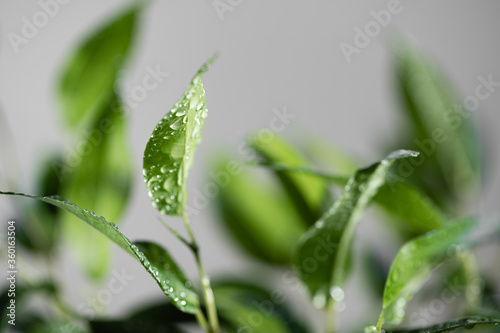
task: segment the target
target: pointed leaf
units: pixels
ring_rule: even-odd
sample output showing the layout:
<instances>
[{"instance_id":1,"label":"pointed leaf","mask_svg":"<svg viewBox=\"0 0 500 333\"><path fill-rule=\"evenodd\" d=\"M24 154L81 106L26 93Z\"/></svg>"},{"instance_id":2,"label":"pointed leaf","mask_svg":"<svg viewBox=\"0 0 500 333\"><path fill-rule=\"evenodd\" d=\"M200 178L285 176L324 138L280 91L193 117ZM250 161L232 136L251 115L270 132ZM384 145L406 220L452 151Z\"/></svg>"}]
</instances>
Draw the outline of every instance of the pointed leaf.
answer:
<instances>
[{"instance_id":1,"label":"pointed leaf","mask_svg":"<svg viewBox=\"0 0 500 333\"><path fill-rule=\"evenodd\" d=\"M386 333L434 333L447 332L462 328L468 329L472 329L476 326L489 325L496 326L500 325L500 319L496 319L477 317L468 317L451 321L422 328L406 329L385 330Z\"/></svg>"},{"instance_id":2,"label":"pointed leaf","mask_svg":"<svg viewBox=\"0 0 500 333\"><path fill-rule=\"evenodd\" d=\"M128 253L137 258L148 272L156 281L164 293L177 308L183 312L195 314L199 306L199 302L195 292L193 290L190 283L181 285L180 281L185 281L184 275L179 275L180 271L178 267L169 256L165 249L161 249L158 245L142 242L138 244L148 253L146 255L124 235L120 232L115 224L107 221L101 216L97 216L95 213L82 209L66 200L62 200L56 197L45 197L33 196L21 193L7 192L0 191L0 194L26 197L36 199L51 204L64 210L74 215L96 229Z\"/></svg>"},{"instance_id":3,"label":"pointed leaf","mask_svg":"<svg viewBox=\"0 0 500 333\"><path fill-rule=\"evenodd\" d=\"M99 212L109 219L118 223L126 207L130 192L132 180L132 167L131 156L127 140L125 115L116 96L103 105L104 111L93 127L88 138L83 141L84 145L82 150L85 154L73 156L78 159L65 166L64 172L60 175L63 179L61 191L61 196L70 198L89 210ZM71 250L75 256L79 265L90 278L101 279L106 275L111 259L111 254L108 240L80 223L76 222L76 217L70 214L61 214L65 237L71 242ZM93 244L92 248L88 246L89 242ZM107 126L101 125L106 122Z\"/></svg>"},{"instance_id":4,"label":"pointed leaf","mask_svg":"<svg viewBox=\"0 0 500 333\"><path fill-rule=\"evenodd\" d=\"M226 171L226 166L230 162L221 164L216 174L224 173L228 175L227 186L221 187L220 194L216 197L218 210L221 216L221 220L243 248L250 254L263 261L274 264L286 264L290 263L292 251L300 236L307 230L306 225L295 210L291 201L284 193L261 181L248 171L229 175Z\"/></svg>"},{"instance_id":5,"label":"pointed leaf","mask_svg":"<svg viewBox=\"0 0 500 333\"><path fill-rule=\"evenodd\" d=\"M470 189L471 185L476 185L479 179L480 169L479 163L480 159L477 136L471 122L470 113L456 96L447 80L437 67L416 50L404 45L397 51L397 83L400 88L405 110L408 114L413 129L415 149L423 152L422 158L427 163L421 169L431 171L429 167L435 162L440 170L432 179L446 179L450 192L456 195Z\"/></svg>"},{"instance_id":6,"label":"pointed leaf","mask_svg":"<svg viewBox=\"0 0 500 333\"><path fill-rule=\"evenodd\" d=\"M207 71L210 64L215 60L215 56L205 63L194 77L189 87L181 98L156 126L145 148L143 162L144 179L154 207L164 214L178 216L183 215L187 199L187 191L186 186L188 171L193 161L195 149L201 140L201 133L207 113L205 94L201 76Z\"/></svg>"},{"instance_id":7,"label":"pointed leaf","mask_svg":"<svg viewBox=\"0 0 500 333\"><path fill-rule=\"evenodd\" d=\"M294 203L296 208L309 225L314 223L321 215L324 202L328 193L324 181L316 177L305 174L292 173L284 171L276 170L276 174L291 199ZM309 162L304 157L285 141L275 135L271 140L265 140L257 135L250 138L250 145L266 162L284 164L294 167L308 166Z\"/></svg>"},{"instance_id":8,"label":"pointed leaf","mask_svg":"<svg viewBox=\"0 0 500 333\"><path fill-rule=\"evenodd\" d=\"M399 250L391 266L384 291L383 302L383 309L381 313L377 327L380 330L385 321L395 325L401 323L404 317L405 309L407 303L419 289L429 276L430 272L447 258L447 252L450 247L462 241L464 237L474 226L474 221L470 220L464 221L452 224L444 228L432 231L408 242Z\"/></svg>"},{"instance_id":9,"label":"pointed leaf","mask_svg":"<svg viewBox=\"0 0 500 333\"><path fill-rule=\"evenodd\" d=\"M344 278L344 269L351 240L356 225L361 217L362 213L377 191L384 183L390 167L396 159L405 158L418 155L411 151L400 150L392 153L383 160L357 172L348 182L343 192L333 205L302 237L298 245L295 261L295 265L300 277L309 290L317 307L322 307L326 305L331 286L339 287Z\"/></svg>"},{"instance_id":10,"label":"pointed leaf","mask_svg":"<svg viewBox=\"0 0 500 333\"><path fill-rule=\"evenodd\" d=\"M65 65L59 85L59 94L66 123L73 128L82 125L92 124L102 110L102 105L113 91L118 72L122 69L129 52L136 26L139 10L138 6L133 6L111 22L100 28L90 36L81 44Z\"/></svg>"}]
</instances>

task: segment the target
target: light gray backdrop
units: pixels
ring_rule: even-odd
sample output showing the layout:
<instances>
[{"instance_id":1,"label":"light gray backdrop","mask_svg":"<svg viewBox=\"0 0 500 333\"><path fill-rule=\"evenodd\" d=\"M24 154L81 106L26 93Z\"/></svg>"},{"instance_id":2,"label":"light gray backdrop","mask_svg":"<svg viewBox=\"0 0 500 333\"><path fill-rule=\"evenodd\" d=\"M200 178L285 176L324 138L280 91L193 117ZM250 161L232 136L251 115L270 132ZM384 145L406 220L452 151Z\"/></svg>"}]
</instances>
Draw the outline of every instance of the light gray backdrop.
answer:
<instances>
[{"instance_id":1,"label":"light gray backdrop","mask_svg":"<svg viewBox=\"0 0 500 333\"><path fill-rule=\"evenodd\" d=\"M135 190L121 230L133 238L150 238L168 245L194 278L195 268L189 254L157 221L142 180L141 165L144 146L155 124L180 96L198 67L217 50L222 55L204 79L210 113L190 178L190 191L203 188L212 155L222 150L233 152L245 135L268 125L274 108L297 115L282 134L293 139L310 132L331 140L342 148L367 161L380 157L380 147L397 136L397 107L392 82L388 43L395 34L403 35L435 58L451 78L462 96L473 95L479 76L491 76L500 82L500 3L494 0L468 1L400 1L399 10L371 41L347 62L340 48L342 42L353 44L356 27L362 28L374 18L370 12L386 9L391 0L363 1L220 1L231 9L219 14L212 0L182 1L153 1L144 15L135 53L124 79L125 93L140 84L149 67L158 67L170 75L130 113L130 137L136 169ZM13 130L14 141L3 131L0 135L3 149L10 148L3 159L2 173L18 177L18 189L33 193L36 166L54 149L67 149L54 89L61 64L80 39L126 4L122 1L73 0L61 5L57 14L16 52L7 38L9 31L20 35L24 17L31 19L42 8L37 1L0 0L0 104L7 116L7 124ZM247 258L227 240L209 208L192 220L208 271L214 278L228 271L240 276L259 275L267 269L252 262L251 270L241 270ZM498 216L499 178L498 130L500 91L495 91L474 114L483 139L488 143L486 185L480 211L485 216ZM118 314L152 297L161 298L159 289L130 257L114 247L115 259L113 268L118 271L124 269L136 278L120 293L115 295L108 307L109 314ZM64 252L65 260L58 264L62 279L75 282L74 286L67 284L68 299L76 306L85 306L87 297L94 297L101 287L87 286ZM364 289L352 282L342 325L355 322L358 314L371 305L363 300ZM11 217L12 209L7 198L0 198L0 220L5 221ZM291 283L285 283L281 274L274 274L272 280L284 290L292 289ZM301 296L292 291L289 296L298 308ZM360 239L373 238L374 232L362 233ZM26 264L24 269L36 275L35 269ZM181 222L171 218L171 224L181 226ZM316 316L316 325L321 325L322 317ZM22 167L15 167L16 154ZM364 221L365 230L374 230ZM380 304L371 304L377 313Z\"/></svg>"}]
</instances>

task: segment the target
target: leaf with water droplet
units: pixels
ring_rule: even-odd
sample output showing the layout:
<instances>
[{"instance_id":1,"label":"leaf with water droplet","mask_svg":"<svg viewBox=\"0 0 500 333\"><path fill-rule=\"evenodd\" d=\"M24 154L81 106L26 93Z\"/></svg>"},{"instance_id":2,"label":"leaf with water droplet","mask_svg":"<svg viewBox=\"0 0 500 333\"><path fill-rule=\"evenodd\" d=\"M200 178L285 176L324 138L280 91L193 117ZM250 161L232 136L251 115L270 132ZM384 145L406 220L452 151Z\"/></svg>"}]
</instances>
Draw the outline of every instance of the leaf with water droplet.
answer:
<instances>
[{"instance_id":1,"label":"leaf with water droplet","mask_svg":"<svg viewBox=\"0 0 500 333\"><path fill-rule=\"evenodd\" d=\"M143 163L144 179L154 207L164 214L178 216L183 215L187 200L187 191L186 187L188 171L193 162L194 153L201 139L199 134L202 130L207 113L205 94L201 76L207 71L210 64L216 59L215 55L201 67L192 80L188 88L183 95L170 111L162 118L155 128L145 148Z\"/></svg>"},{"instance_id":2,"label":"leaf with water droplet","mask_svg":"<svg viewBox=\"0 0 500 333\"><path fill-rule=\"evenodd\" d=\"M180 310L187 313L195 313L199 306L198 296L191 286L184 274L177 264L172 258L166 249L154 243L141 241L142 242L134 242L137 248L148 258L150 266L155 267L152 275L155 279L162 290L175 305Z\"/></svg>"},{"instance_id":3,"label":"leaf with water droplet","mask_svg":"<svg viewBox=\"0 0 500 333\"><path fill-rule=\"evenodd\" d=\"M392 153L383 160L363 169L358 170L348 182L340 196L329 209L301 238L297 247L294 263L300 277L313 297L319 299L318 293L325 295L324 297L328 297L331 286L341 286L345 276L345 270L351 241L355 227L366 207L386 180L390 167L396 159L407 158L418 154L412 151L400 150Z\"/></svg>"},{"instance_id":4,"label":"leaf with water droplet","mask_svg":"<svg viewBox=\"0 0 500 333\"><path fill-rule=\"evenodd\" d=\"M59 85L59 96L61 101L63 114L67 124L72 128L79 126L86 127L97 119L107 98L114 92L114 86L117 80L118 72L123 69L125 61L129 53L135 32L140 7L136 5L124 12L88 37L86 41L80 45L64 67Z\"/></svg>"},{"instance_id":5,"label":"leaf with water droplet","mask_svg":"<svg viewBox=\"0 0 500 333\"><path fill-rule=\"evenodd\" d=\"M478 317L474 316L475 317L469 317L457 319L443 323L437 324L431 326L418 328L404 329L394 329L384 330L384 332L389 333L436 333L447 332L462 328L471 329L477 325L492 326L496 326L500 325L500 319Z\"/></svg>"},{"instance_id":6,"label":"leaf with water droplet","mask_svg":"<svg viewBox=\"0 0 500 333\"><path fill-rule=\"evenodd\" d=\"M64 200L57 197L46 197L34 196L21 193L7 192L0 191L0 194L32 198L56 206L77 217L91 226L108 238L127 252L138 259L142 265L155 280L165 294L174 304L178 309L184 312L194 314L198 309L198 297L192 288L188 287L188 282L178 267L169 256L166 250L155 244L144 242L140 242L135 245L114 225L101 216L78 207L67 200ZM179 297L181 292L185 292L185 304L181 304L172 300ZM169 269L163 268L164 264L158 262L158 257L163 257L169 264ZM175 286L178 290L172 290ZM141 248L147 252L142 252Z\"/></svg>"},{"instance_id":7,"label":"leaf with water droplet","mask_svg":"<svg viewBox=\"0 0 500 333\"><path fill-rule=\"evenodd\" d=\"M407 303L420 288L429 276L430 272L447 258L449 258L447 253L449 248L455 244L460 243L463 239L471 230L475 224L473 220L464 220L466 221L457 222L443 228L435 230L411 240L401 247L391 265L385 287L383 299L383 309L380 315L377 326L380 331L385 321L395 325L399 324L403 321L405 308Z\"/></svg>"}]
</instances>

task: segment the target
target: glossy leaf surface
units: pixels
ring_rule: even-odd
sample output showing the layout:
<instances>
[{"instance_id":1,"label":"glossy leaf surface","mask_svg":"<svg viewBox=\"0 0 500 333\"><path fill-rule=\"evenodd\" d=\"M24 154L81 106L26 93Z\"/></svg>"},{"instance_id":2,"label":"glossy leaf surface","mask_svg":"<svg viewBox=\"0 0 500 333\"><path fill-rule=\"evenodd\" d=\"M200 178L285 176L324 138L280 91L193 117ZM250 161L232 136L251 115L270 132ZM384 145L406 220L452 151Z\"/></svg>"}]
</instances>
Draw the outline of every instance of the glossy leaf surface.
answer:
<instances>
[{"instance_id":1,"label":"glossy leaf surface","mask_svg":"<svg viewBox=\"0 0 500 333\"><path fill-rule=\"evenodd\" d=\"M330 288L340 286L344 278L344 270L354 229L364 210L378 190L384 183L390 167L396 159L405 158L416 155L416 152L400 150L392 153L383 160L363 169L358 170L354 176L349 180L342 193L332 206L301 238L298 245L295 260L295 265L300 277L311 293L315 306L321 308L325 306L329 297Z\"/></svg>"},{"instance_id":2,"label":"glossy leaf surface","mask_svg":"<svg viewBox=\"0 0 500 333\"><path fill-rule=\"evenodd\" d=\"M444 323L433 325L428 327L411 329L390 329L384 332L389 333L437 333L453 331L457 329L464 328L470 330L476 327L481 326L496 326L500 325L500 319L485 318L479 317L466 317L468 318L463 318L446 322Z\"/></svg>"},{"instance_id":3,"label":"glossy leaf surface","mask_svg":"<svg viewBox=\"0 0 500 333\"><path fill-rule=\"evenodd\" d=\"M191 283L187 283L184 276L165 250L155 244L143 242L138 244L148 253L143 253L138 246L132 244L128 238L120 232L115 224L107 221L102 216L98 216L94 213L80 208L68 201L53 197L42 197L10 192L0 192L0 194L8 195L12 195L36 199L56 206L74 215L96 229L124 250L138 259L143 266L154 279L173 304L180 310L187 313L196 313L199 306L199 302L197 297L191 286ZM182 285L180 281L186 281Z\"/></svg>"},{"instance_id":4,"label":"glossy leaf surface","mask_svg":"<svg viewBox=\"0 0 500 333\"><path fill-rule=\"evenodd\" d=\"M392 263L386 283L384 291L383 302L383 309L381 313L377 327L381 329L385 321L394 325L400 324L404 318L406 304L420 288L429 276L430 272L448 257L447 253L451 247L461 242L465 236L474 227L474 221L470 220L454 223L444 228L432 231L408 242L401 248Z\"/></svg>"},{"instance_id":5,"label":"glossy leaf surface","mask_svg":"<svg viewBox=\"0 0 500 333\"><path fill-rule=\"evenodd\" d=\"M205 93L202 81L202 75L207 71L210 64L215 60L215 56L203 65L194 77L185 93L173 107L156 126L145 148L143 162L143 168L144 178L153 206L164 214L178 216L183 215L187 199L187 191L186 187L188 171L192 164L196 148L201 140L201 134L207 113Z\"/></svg>"}]
</instances>

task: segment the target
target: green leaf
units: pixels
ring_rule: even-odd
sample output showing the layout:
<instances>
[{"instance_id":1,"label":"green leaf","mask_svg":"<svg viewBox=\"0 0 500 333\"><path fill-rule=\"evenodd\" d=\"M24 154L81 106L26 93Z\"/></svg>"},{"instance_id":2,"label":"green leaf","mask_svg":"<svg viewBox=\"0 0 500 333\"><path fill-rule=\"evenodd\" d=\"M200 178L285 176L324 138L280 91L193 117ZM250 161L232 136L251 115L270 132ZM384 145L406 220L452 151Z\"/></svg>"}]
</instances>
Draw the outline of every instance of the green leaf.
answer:
<instances>
[{"instance_id":1,"label":"green leaf","mask_svg":"<svg viewBox=\"0 0 500 333\"><path fill-rule=\"evenodd\" d=\"M437 230L432 231L408 242L400 249L391 266L384 291L383 302L383 309L380 315L377 327L380 330L385 321L395 325L400 324L404 317L405 308L407 303L419 289L428 277L430 272L448 257L447 252L451 246L460 242L474 226L474 221L470 220L458 222Z\"/></svg>"},{"instance_id":2,"label":"green leaf","mask_svg":"<svg viewBox=\"0 0 500 333\"><path fill-rule=\"evenodd\" d=\"M385 330L386 333L436 333L452 331L460 328L471 329L475 327L475 326L490 325L496 326L500 325L500 319L495 319L476 317L468 317L451 321L422 328L408 329Z\"/></svg>"},{"instance_id":3,"label":"green leaf","mask_svg":"<svg viewBox=\"0 0 500 333\"><path fill-rule=\"evenodd\" d=\"M321 216L324 202L328 193L324 181L316 177L309 175L276 170L276 174L296 208L310 226ZM299 152L295 151L293 147L275 135L270 139L264 139L255 134L250 140L250 145L266 162L276 164L285 164L294 167L300 167L307 166L309 163Z\"/></svg>"},{"instance_id":4,"label":"green leaf","mask_svg":"<svg viewBox=\"0 0 500 333\"><path fill-rule=\"evenodd\" d=\"M179 329L177 324L188 323L196 323L195 316L181 312L169 303L163 303L148 305L123 319L99 319L90 321L89 324L93 333L121 332L122 333L177 333L186 331Z\"/></svg>"},{"instance_id":5,"label":"green leaf","mask_svg":"<svg viewBox=\"0 0 500 333\"><path fill-rule=\"evenodd\" d=\"M299 238L306 230L306 226L297 212L293 208L293 204L283 192L261 181L248 171L230 175L225 169L229 162L218 167L217 174L225 173L229 176L226 186L221 186L220 193L216 198L217 207L221 216L221 220L243 248L250 254L263 261L274 264L286 264L290 263L292 251Z\"/></svg>"},{"instance_id":6,"label":"green leaf","mask_svg":"<svg viewBox=\"0 0 500 333\"><path fill-rule=\"evenodd\" d=\"M139 10L139 6L134 6L122 14L98 29L81 44L67 62L63 69L58 91L66 123L72 128L82 125L92 124L99 116L102 106L113 92L118 73L122 68L131 48L132 40L135 32Z\"/></svg>"},{"instance_id":7,"label":"green leaf","mask_svg":"<svg viewBox=\"0 0 500 333\"><path fill-rule=\"evenodd\" d=\"M400 224L413 233L420 234L442 227L447 219L439 208L424 194L414 186L409 183L393 179L391 174L388 175L387 183L380 187L373 200L376 203L397 219ZM257 165L262 165L270 168L274 170L286 171L296 173L302 173L321 178L328 182L341 186L345 186L350 178L344 176L317 171L307 167L296 167L283 164L262 162Z\"/></svg>"},{"instance_id":8,"label":"green leaf","mask_svg":"<svg viewBox=\"0 0 500 333\"><path fill-rule=\"evenodd\" d=\"M197 294L192 287L192 283L187 279L182 271L173 260L168 252L162 247L154 243L141 241L142 242L134 242L134 244L148 259L152 267L156 280L160 283L163 290L167 290L170 294L169 297L178 308L184 312L190 313L194 313L197 311L199 302Z\"/></svg>"},{"instance_id":9,"label":"green leaf","mask_svg":"<svg viewBox=\"0 0 500 333\"><path fill-rule=\"evenodd\" d=\"M80 155L76 154L72 158L77 160L68 160L61 175L63 179L61 193L63 197L70 198L84 207L91 211L98 212L109 219L118 222L126 208L132 184L132 169L131 154L128 146L126 120L118 97L114 96L104 106L102 117L97 120L87 138L83 141L84 145ZM76 217L70 214L61 214L64 235L72 244L71 249L75 256L78 264L88 276L97 280L103 278L107 273L111 259L110 244L106 238L88 228L84 225L76 222ZM93 244L90 248L89 242Z\"/></svg>"},{"instance_id":10,"label":"green leaf","mask_svg":"<svg viewBox=\"0 0 500 333\"><path fill-rule=\"evenodd\" d=\"M339 288L345 277L344 270L351 240L357 223L361 217L362 213L378 190L384 183L390 167L396 159L405 158L418 155L411 151L400 150L392 153L384 159L364 169L360 169L348 182L340 196L333 205L300 239L295 258L295 265L300 277L313 296L314 305L322 309L327 303L331 287Z\"/></svg>"},{"instance_id":11,"label":"green leaf","mask_svg":"<svg viewBox=\"0 0 500 333\"><path fill-rule=\"evenodd\" d=\"M199 309L199 302L195 292L193 290L190 283L181 284L182 281L186 281L185 277L180 273L180 269L172 260L166 250L162 249L157 245L143 242L138 244L148 253L143 253L137 246L132 244L128 238L120 232L115 224L107 221L102 216L98 216L94 213L80 208L66 200L62 200L56 197L45 197L33 196L21 193L7 192L0 191L0 194L26 197L36 199L51 204L64 210L74 215L96 229L128 253L137 258L148 272L155 280L165 294L178 309L184 312L194 314Z\"/></svg>"},{"instance_id":12,"label":"green leaf","mask_svg":"<svg viewBox=\"0 0 500 333\"><path fill-rule=\"evenodd\" d=\"M471 113L464 108L462 102L456 96L447 80L437 66L433 64L418 51L408 46L402 46L396 54L397 83L401 91L402 100L412 126L414 135L411 139L415 145L414 149L422 152L421 159L425 162L420 169L422 173L417 173L421 178L422 182L426 182L430 192L441 190L439 183L443 179L447 181L448 191L454 195L461 195L477 184L480 177L480 158L477 135L472 125ZM433 169L433 165L437 166L438 170Z\"/></svg>"},{"instance_id":13,"label":"green leaf","mask_svg":"<svg viewBox=\"0 0 500 333\"><path fill-rule=\"evenodd\" d=\"M435 229L438 229L444 226L446 218L439 208L434 204L432 200L411 184L406 182L396 181L398 182L389 183L381 187L374 198L374 202L379 205L387 212L396 218L402 228L404 228L415 234L419 235Z\"/></svg>"},{"instance_id":14,"label":"green leaf","mask_svg":"<svg viewBox=\"0 0 500 333\"><path fill-rule=\"evenodd\" d=\"M277 293L271 293L262 287L248 283L236 281L228 281L218 283L213 285L214 294L217 301L217 307L221 317L228 323L226 331L229 333L243 332L266 333L304 333L308 331L294 314L285 306L283 297Z\"/></svg>"},{"instance_id":15,"label":"green leaf","mask_svg":"<svg viewBox=\"0 0 500 333\"><path fill-rule=\"evenodd\" d=\"M75 322L67 321L68 320L63 321L49 322L44 322L33 325L35 326L29 330L28 333L88 333L88 331L83 324Z\"/></svg>"},{"instance_id":16,"label":"green leaf","mask_svg":"<svg viewBox=\"0 0 500 333\"><path fill-rule=\"evenodd\" d=\"M187 181L188 171L192 164L195 150L201 140L201 133L207 113L205 93L202 81L202 75L207 71L210 64L216 59L215 55L201 67L192 80L187 90L175 105L162 119L156 126L145 148L143 162L143 172L149 195L155 208L164 214L178 216L183 215L187 199Z\"/></svg>"}]
</instances>

